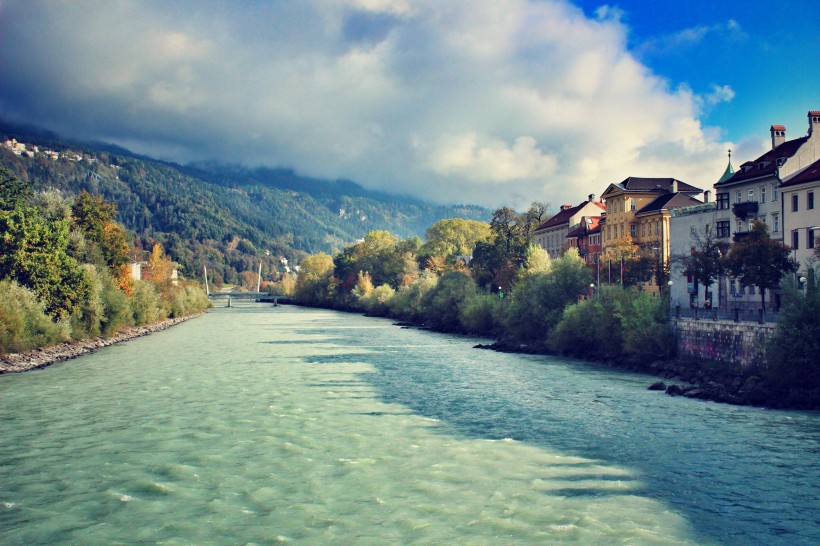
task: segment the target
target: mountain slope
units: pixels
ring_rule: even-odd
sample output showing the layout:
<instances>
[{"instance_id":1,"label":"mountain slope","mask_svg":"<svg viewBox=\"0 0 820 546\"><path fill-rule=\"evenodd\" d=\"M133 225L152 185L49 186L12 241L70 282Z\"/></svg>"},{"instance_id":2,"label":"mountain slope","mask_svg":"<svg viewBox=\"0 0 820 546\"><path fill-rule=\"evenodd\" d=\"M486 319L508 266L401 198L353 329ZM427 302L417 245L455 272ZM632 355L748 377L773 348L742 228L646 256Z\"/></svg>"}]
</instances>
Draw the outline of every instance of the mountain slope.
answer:
<instances>
[{"instance_id":1,"label":"mountain slope","mask_svg":"<svg viewBox=\"0 0 820 546\"><path fill-rule=\"evenodd\" d=\"M0 162L25 180L31 181L35 190L56 188L68 196L86 190L117 203L120 221L136 234L136 247L149 249L155 241L161 242L173 259L180 263L186 275L197 275L206 264L218 281L233 283L242 282L242 272L255 272L261 260L264 278L274 278L281 269L280 256L296 262L304 253L333 252L376 229L385 229L401 237L421 236L428 227L440 219L456 217L489 221L492 211L474 206L436 206L412 199L367 190L351 181L327 181L303 177L284 169L250 169L213 163L185 167L137 155L115 146L64 141L52 133L0 123L0 143L15 139L18 143L17 153L5 146L0 146Z\"/></svg>"}]
</instances>

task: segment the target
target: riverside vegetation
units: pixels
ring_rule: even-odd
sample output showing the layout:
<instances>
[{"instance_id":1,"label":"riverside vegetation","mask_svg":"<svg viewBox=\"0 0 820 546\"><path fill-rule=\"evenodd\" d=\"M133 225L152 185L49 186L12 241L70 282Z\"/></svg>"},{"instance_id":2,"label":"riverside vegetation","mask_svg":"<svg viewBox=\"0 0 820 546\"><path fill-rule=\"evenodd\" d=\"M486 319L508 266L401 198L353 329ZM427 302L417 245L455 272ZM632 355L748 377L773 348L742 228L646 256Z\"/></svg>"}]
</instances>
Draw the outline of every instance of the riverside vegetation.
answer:
<instances>
[{"instance_id":1,"label":"riverside vegetation","mask_svg":"<svg viewBox=\"0 0 820 546\"><path fill-rule=\"evenodd\" d=\"M169 318L180 318L203 311L209 304L205 291L195 282L172 280L173 263L158 244L153 246L144 280L131 280L128 264L133 236L115 220L116 206L100 197L84 192L69 200L53 189L32 194L30 185L14 176L9 170L0 167L0 356L68 342L99 338L111 338L130 327L152 325Z\"/></svg>"},{"instance_id":2,"label":"riverside vegetation","mask_svg":"<svg viewBox=\"0 0 820 546\"><path fill-rule=\"evenodd\" d=\"M592 272L573 248L556 260L530 241L529 234L547 209L536 203L527 213L519 215L509 209L497 210L490 225L459 219L441 220L427 231L425 243L417 238L401 240L385 231L372 231L361 241L332 256L322 253L304 259L292 294L297 303L384 316L440 331L496 338L493 349L561 354L654 373L663 373L702 384L699 396L728 402L783 407L820 408L820 365L816 358L820 336L820 298L812 268L805 293L786 290L780 320L767 352L768 366L758 369L720 369L703 362L696 363L675 361L675 342L668 323L668 301L631 286L628 262L623 284L591 288ZM473 254L469 264L462 257Z\"/></svg>"}]
</instances>

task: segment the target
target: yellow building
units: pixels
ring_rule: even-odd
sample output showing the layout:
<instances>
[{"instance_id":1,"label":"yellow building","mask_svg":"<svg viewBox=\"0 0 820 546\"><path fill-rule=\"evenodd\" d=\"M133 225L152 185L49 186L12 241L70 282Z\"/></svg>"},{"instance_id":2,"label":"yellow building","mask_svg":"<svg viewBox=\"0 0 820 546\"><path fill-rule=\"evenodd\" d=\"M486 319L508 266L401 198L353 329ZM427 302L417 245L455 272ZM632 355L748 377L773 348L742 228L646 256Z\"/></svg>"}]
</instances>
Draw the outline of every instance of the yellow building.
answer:
<instances>
[{"instance_id":1,"label":"yellow building","mask_svg":"<svg viewBox=\"0 0 820 546\"><path fill-rule=\"evenodd\" d=\"M606 204L606 215L601 224L603 253L619 241L630 240L647 256L656 257L664 268L668 265L670 254L669 231L669 209L702 204L693 197L704 191L674 178L652 178L630 177L619 183L611 184L601 196Z\"/></svg>"}]
</instances>

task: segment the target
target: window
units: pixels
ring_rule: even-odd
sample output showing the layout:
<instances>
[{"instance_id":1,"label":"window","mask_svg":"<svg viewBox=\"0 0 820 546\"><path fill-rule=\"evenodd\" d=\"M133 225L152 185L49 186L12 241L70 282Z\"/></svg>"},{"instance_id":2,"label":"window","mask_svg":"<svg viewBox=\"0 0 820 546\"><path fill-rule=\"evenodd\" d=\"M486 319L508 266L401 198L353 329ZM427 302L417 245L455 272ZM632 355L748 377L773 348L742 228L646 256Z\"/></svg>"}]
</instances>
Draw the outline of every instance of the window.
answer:
<instances>
[{"instance_id":1,"label":"window","mask_svg":"<svg viewBox=\"0 0 820 546\"><path fill-rule=\"evenodd\" d=\"M642 223L641 226L642 227L641 232L642 237L645 237L646 235L646 223Z\"/></svg>"},{"instance_id":2,"label":"window","mask_svg":"<svg viewBox=\"0 0 820 546\"><path fill-rule=\"evenodd\" d=\"M752 187L752 189L749 189L747 194L748 196L747 201L751 202L754 201L755 201L755 191Z\"/></svg>"},{"instance_id":3,"label":"window","mask_svg":"<svg viewBox=\"0 0 820 546\"><path fill-rule=\"evenodd\" d=\"M631 200L630 198L630 209L631 211L635 211L636 209L636 201L633 197Z\"/></svg>"},{"instance_id":4,"label":"window","mask_svg":"<svg viewBox=\"0 0 820 546\"><path fill-rule=\"evenodd\" d=\"M815 247L815 243L814 230L810 229L807 229L807 243L806 247L809 249L813 249Z\"/></svg>"},{"instance_id":5,"label":"window","mask_svg":"<svg viewBox=\"0 0 820 546\"><path fill-rule=\"evenodd\" d=\"M811 210L814 209L814 193L812 192L808 192L807 197L807 209Z\"/></svg>"},{"instance_id":6,"label":"window","mask_svg":"<svg viewBox=\"0 0 820 546\"><path fill-rule=\"evenodd\" d=\"M760 189L760 202L762 203L766 203L766 186L760 186L759 191Z\"/></svg>"},{"instance_id":7,"label":"window","mask_svg":"<svg viewBox=\"0 0 820 546\"><path fill-rule=\"evenodd\" d=\"M730 223L727 219L727 221L717 221L717 237L720 238L730 237Z\"/></svg>"},{"instance_id":8,"label":"window","mask_svg":"<svg viewBox=\"0 0 820 546\"><path fill-rule=\"evenodd\" d=\"M755 289L754 285L750 285L748 288L748 291L749 295L754 295L755 293Z\"/></svg>"},{"instance_id":9,"label":"window","mask_svg":"<svg viewBox=\"0 0 820 546\"><path fill-rule=\"evenodd\" d=\"M773 212L772 217L772 232L779 232L779 214Z\"/></svg>"},{"instance_id":10,"label":"window","mask_svg":"<svg viewBox=\"0 0 820 546\"><path fill-rule=\"evenodd\" d=\"M750 220L748 226L748 231L751 232L752 232L754 225L754 220Z\"/></svg>"},{"instance_id":11,"label":"window","mask_svg":"<svg viewBox=\"0 0 820 546\"><path fill-rule=\"evenodd\" d=\"M729 202L730 198L729 193L717 193L717 209L721 210L725 210L730 208Z\"/></svg>"},{"instance_id":12,"label":"window","mask_svg":"<svg viewBox=\"0 0 820 546\"><path fill-rule=\"evenodd\" d=\"M772 184L772 201L774 202L778 201L779 190L776 184Z\"/></svg>"},{"instance_id":13,"label":"window","mask_svg":"<svg viewBox=\"0 0 820 546\"><path fill-rule=\"evenodd\" d=\"M798 207L799 197L796 193L792 195L792 212L796 212L798 211Z\"/></svg>"},{"instance_id":14,"label":"window","mask_svg":"<svg viewBox=\"0 0 820 546\"><path fill-rule=\"evenodd\" d=\"M763 224L767 224L767 216L764 214L759 217L759 219Z\"/></svg>"},{"instance_id":15,"label":"window","mask_svg":"<svg viewBox=\"0 0 820 546\"><path fill-rule=\"evenodd\" d=\"M624 237L624 224L620 224L620 237Z\"/></svg>"},{"instance_id":16,"label":"window","mask_svg":"<svg viewBox=\"0 0 820 546\"><path fill-rule=\"evenodd\" d=\"M742 231L742 225L743 225L741 220L737 220L736 225L736 233L738 233Z\"/></svg>"},{"instance_id":17,"label":"window","mask_svg":"<svg viewBox=\"0 0 820 546\"><path fill-rule=\"evenodd\" d=\"M630 236L634 238L637 237L637 225L635 224L630 224Z\"/></svg>"},{"instance_id":18,"label":"window","mask_svg":"<svg viewBox=\"0 0 820 546\"><path fill-rule=\"evenodd\" d=\"M799 231L797 230L793 230L792 233L792 249L794 250L798 250L799 248Z\"/></svg>"},{"instance_id":19,"label":"window","mask_svg":"<svg viewBox=\"0 0 820 546\"><path fill-rule=\"evenodd\" d=\"M740 203L741 201L741 196L742 194L740 190L738 190L737 192L736 190L735 203Z\"/></svg>"}]
</instances>

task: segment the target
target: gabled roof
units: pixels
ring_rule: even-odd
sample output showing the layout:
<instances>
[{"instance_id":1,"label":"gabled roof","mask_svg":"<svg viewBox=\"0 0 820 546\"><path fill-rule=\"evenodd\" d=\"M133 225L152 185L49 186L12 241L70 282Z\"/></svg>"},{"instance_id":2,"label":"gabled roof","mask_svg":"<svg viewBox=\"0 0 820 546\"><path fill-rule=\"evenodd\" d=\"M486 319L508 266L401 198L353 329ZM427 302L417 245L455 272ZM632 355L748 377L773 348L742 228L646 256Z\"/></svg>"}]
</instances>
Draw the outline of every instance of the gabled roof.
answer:
<instances>
[{"instance_id":1,"label":"gabled roof","mask_svg":"<svg viewBox=\"0 0 820 546\"><path fill-rule=\"evenodd\" d=\"M715 188L726 186L740 182L775 175L778 167L778 160L791 157L795 154L802 145L810 138L806 136L800 138L788 141L783 143L762 155L753 161L749 161L742 164L740 169L732 176L715 184Z\"/></svg>"},{"instance_id":2,"label":"gabled roof","mask_svg":"<svg viewBox=\"0 0 820 546\"><path fill-rule=\"evenodd\" d=\"M600 224L602 216L583 216L580 225L568 233L567 238L583 236L600 232L601 228Z\"/></svg>"},{"instance_id":3,"label":"gabled roof","mask_svg":"<svg viewBox=\"0 0 820 546\"><path fill-rule=\"evenodd\" d=\"M611 184L604 193L602 197L614 190L620 190L628 193L632 192L639 193L655 192L660 193L671 193L676 182L677 186L677 191L688 193L701 193L703 190L673 178L657 178L629 177L619 183Z\"/></svg>"},{"instance_id":4,"label":"gabled roof","mask_svg":"<svg viewBox=\"0 0 820 546\"><path fill-rule=\"evenodd\" d=\"M572 216L573 216L585 206L591 202L589 201L585 201L574 207L564 209L537 227L535 231L538 231L551 228L565 224L567 224ZM593 202L591 203L598 206L601 210L605 211L606 209L605 205L600 202Z\"/></svg>"},{"instance_id":5,"label":"gabled roof","mask_svg":"<svg viewBox=\"0 0 820 546\"><path fill-rule=\"evenodd\" d=\"M782 183L782 187L788 187L804 183L820 181L820 159Z\"/></svg>"},{"instance_id":6,"label":"gabled roof","mask_svg":"<svg viewBox=\"0 0 820 546\"><path fill-rule=\"evenodd\" d=\"M636 216L658 212L665 209L670 209L682 207L686 207L703 204L702 202L682 192L663 194L636 212Z\"/></svg>"}]
</instances>

